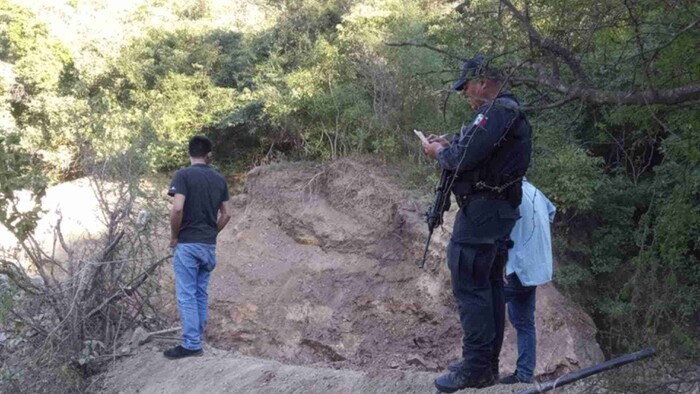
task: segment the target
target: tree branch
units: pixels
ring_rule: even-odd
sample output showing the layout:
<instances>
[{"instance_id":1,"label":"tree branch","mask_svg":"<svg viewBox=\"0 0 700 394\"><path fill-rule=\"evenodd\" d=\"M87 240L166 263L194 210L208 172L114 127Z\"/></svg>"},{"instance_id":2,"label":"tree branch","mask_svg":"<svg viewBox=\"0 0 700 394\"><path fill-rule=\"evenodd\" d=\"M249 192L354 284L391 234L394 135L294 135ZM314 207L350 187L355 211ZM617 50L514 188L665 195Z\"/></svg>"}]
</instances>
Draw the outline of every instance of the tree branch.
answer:
<instances>
[{"instance_id":1,"label":"tree branch","mask_svg":"<svg viewBox=\"0 0 700 394\"><path fill-rule=\"evenodd\" d=\"M675 33L668 41L654 48L646 50L638 54L636 54L623 60L625 61L629 61L638 56L643 56L650 53L653 53L651 58L655 58L661 50L662 50L673 44L679 37L688 31L693 29L697 27L700 23L700 19L696 19L696 20L687 25L683 28Z\"/></svg>"},{"instance_id":2,"label":"tree branch","mask_svg":"<svg viewBox=\"0 0 700 394\"><path fill-rule=\"evenodd\" d=\"M522 110L527 111L537 111L556 108L575 100L577 98L569 96L565 96L564 98L548 104L536 105L526 105L518 107Z\"/></svg>"},{"instance_id":3,"label":"tree branch","mask_svg":"<svg viewBox=\"0 0 700 394\"><path fill-rule=\"evenodd\" d=\"M19 264L8 260L0 259L0 274L6 275L10 280L11 282L22 290L33 295L37 295L40 290L37 286L32 283L29 277Z\"/></svg>"},{"instance_id":4,"label":"tree branch","mask_svg":"<svg viewBox=\"0 0 700 394\"><path fill-rule=\"evenodd\" d=\"M84 320L89 318L104 308L107 304L132 294L140 287L159 265L173 256L169 255L150 265L145 271L140 274L126 287L121 288L111 296L106 299L98 306L85 315Z\"/></svg>"},{"instance_id":5,"label":"tree branch","mask_svg":"<svg viewBox=\"0 0 700 394\"><path fill-rule=\"evenodd\" d=\"M587 77L581 65L572 52L554 41L543 38L531 23L528 17L521 12L508 0L500 0L511 12L527 32L531 43L561 58L567 64L574 74L581 85L587 86Z\"/></svg>"},{"instance_id":6,"label":"tree branch","mask_svg":"<svg viewBox=\"0 0 700 394\"><path fill-rule=\"evenodd\" d=\"M660 104L667 105L674 105L689 101L700 99L700 84L696 84L671 89L653 90L648 90L632 92L622 91L607 91L595 89L575 87L567 91L556 89L561 93L568 94L577 99L588 102L602 104L635 105Z\"/></svg>"},{"instance_id":7,"label":"tree branch","mask_svg":"<svg viewBox=\"0 0 700 394\"><path fill-rule=\"evenodd\" d=\"M541 75L535 78L519 77L513 78L511 82L542 86L564 95L568 99L561 104L574 100L580 100L586 102L600 104L635 105L649 105L653 104L670 105L677 105L692 101L700 100L700 84L693 84L675 88L655 90L627 91L609 91L587 87L573 86L568 86L556 78Z\"/></svg>"},{"instance_id":8,"label":"tree branch","mask_svg":"<svg viewBox=\"0 0 700 394\"><path fill-rule=\"evenodd\" d=\"M649 88L654 90L654 87L650 70L650 60L647 59L645 55L644 43L642 39L642 35L640 27L640 23L635 15L631 5L630 5L627 0L623 2L628 12L629 18L633 28L636 43L639 49L639 56L641 57L644 74Z\"/></svg>"},{"instance_id":9,"label":"tree branch","mask_svg":"<svg viewBox=\"0 0 700 394\"><path fill-rule=\"evenodd\" d=\"M440 53L449 57L450 58L462 61L466 61L467 59L453 54L449 52L433 46L424 43L404 42L384 42L384 45L398 47L409 46L420 47L424 48Z\"/></svg>"}]
</instances>

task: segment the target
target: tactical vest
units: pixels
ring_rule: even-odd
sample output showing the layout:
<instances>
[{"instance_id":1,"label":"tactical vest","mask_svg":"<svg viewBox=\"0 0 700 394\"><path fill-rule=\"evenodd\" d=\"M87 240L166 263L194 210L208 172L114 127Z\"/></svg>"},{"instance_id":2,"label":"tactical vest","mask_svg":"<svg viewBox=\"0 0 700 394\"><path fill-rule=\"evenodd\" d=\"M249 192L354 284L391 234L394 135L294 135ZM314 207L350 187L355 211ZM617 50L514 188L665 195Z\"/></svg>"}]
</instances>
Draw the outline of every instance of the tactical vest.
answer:
<instances>
[{"instance_id":1,"label":"tactical vest","mask_svg":"<svg viewBox=\"0 0 700 394\"><path fill-rule=\"evenodd\" d=\"M473 195L486 195L495 198L507 199L513 207L517 207L521 202L522 194L522 179L525 175L530 162L532 146L532 130L528 121L519 109L516 102L508 98L497 98L494 107L498 106L515 115L511 124L504 132L503 136L498 142L491 156L487 157L478 167L472 170L459 173L454 183L452 190L457 197L458 202L463 199Z\"/></svg>"}]
</instances>

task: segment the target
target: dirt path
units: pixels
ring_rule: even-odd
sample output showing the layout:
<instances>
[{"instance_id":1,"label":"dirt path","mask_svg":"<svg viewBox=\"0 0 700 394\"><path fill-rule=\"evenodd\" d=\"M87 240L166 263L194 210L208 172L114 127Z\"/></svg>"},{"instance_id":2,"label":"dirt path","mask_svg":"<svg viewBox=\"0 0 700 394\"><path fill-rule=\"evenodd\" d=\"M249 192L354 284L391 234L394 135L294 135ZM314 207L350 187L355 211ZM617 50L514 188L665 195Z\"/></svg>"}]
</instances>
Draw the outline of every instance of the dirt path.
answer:
<instances>
[{"instance_id":1,"label":"dirt path","mask_svg":"<svg viewBox=\"0 0 700 394\"><path fill-rule=\"evenodd\" d=\"M433 379L438 375L434 373L392 370L379 370L372 372L286 365L278 362L241 356L224 351L210 350L202 357L173 361L164 359L159 351L148 349L133 357L117 364L102 383L100 392L104 394L133 394L137 393L166 394L189 393L193 394L248 393L350 394L385 393L434 393ZM499 394L516 393L532 386L524 384L510 386L498 385L479 390L464 390L459 393Z\"/></svg>"}]
</instances>

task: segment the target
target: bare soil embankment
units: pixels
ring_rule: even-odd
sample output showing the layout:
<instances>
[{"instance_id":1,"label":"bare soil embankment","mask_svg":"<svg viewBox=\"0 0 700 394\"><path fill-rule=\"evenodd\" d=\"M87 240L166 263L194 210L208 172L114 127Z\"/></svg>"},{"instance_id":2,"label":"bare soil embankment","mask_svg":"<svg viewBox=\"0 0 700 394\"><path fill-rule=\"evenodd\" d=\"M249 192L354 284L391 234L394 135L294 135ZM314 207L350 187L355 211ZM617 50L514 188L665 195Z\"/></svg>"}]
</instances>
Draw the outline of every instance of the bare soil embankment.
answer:
<instances>
[{"instance_id":1,"label":"bare soil embankment","mask_svg":"<svg viewBox=\"0 0 700 394\"><path fill-rule=\"evenodd\" d=\"M210 317L207 340L213 347L205 357L174 362L165 360L153 347L117 365L105 382L105 392L258 392L262 393L311 392L355 393L426 392L432 390L432 380L450 361L460 358L461 332L444 255L454 213L448 214L446 228L435 233L425 271L416 267L428 232L421 218L426 206L414 201L394 183L384 167L373 160L349 159L326 164L286 163L256 168L248 174L245 192L232 198L233 220L221 234L218 243L218 263L210 283ZM591 365L602 359L591 318L567 302L551 285L538 289L538 375L552 376ZM515 369L515 335L509 327L502 356L501 373L510 373ZM518 387L497 386L484 392L513 392Z\"/></svg>"}]
</instances>

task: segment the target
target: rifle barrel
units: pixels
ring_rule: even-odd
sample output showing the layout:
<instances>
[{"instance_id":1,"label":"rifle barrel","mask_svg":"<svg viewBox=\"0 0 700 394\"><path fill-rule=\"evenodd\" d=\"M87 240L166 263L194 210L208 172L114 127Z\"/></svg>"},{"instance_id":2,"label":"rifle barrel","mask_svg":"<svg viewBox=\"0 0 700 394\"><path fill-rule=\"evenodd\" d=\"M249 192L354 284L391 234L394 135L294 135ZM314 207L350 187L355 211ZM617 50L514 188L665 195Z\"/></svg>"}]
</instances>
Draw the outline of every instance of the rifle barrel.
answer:
<instances>
[{"instance_id":1,"label":"rifle barrel","mask_svg":"<svg viewBox=\"0 0 700 394\"><path fill-rule=\"evenodd\" d=\"M426 222L428 225L429 233L422 259L418 263L419 268L423 269L427 258L427 254L434 228L443 224L443 215L445 206L446 198L449 198L449 187L451 176L449 172L444 169L441 174L441 178L435 190L435 201L426 214Z\"/></svg>"},{"instance_id":2,"label":"rifle barrel","mask_svg":"<svg viewBox=\"0 0 700 394\"><path fill-rule=\"evenodd\" d=\"M418 267L422 269L424 268L425 263L429 246L431 239L433 231L433 228L429 226L429 233L427 241L424 249L424 253L422 258L419 262Z\"/></svg>"}]
</instances>

